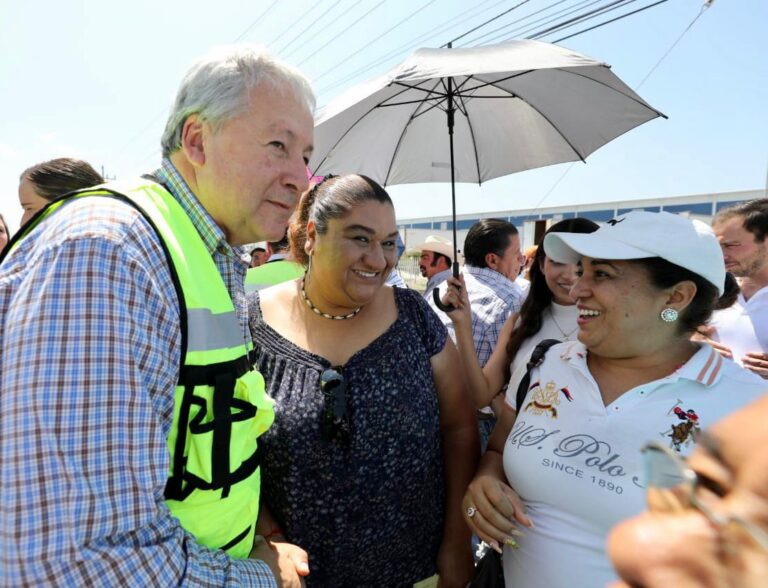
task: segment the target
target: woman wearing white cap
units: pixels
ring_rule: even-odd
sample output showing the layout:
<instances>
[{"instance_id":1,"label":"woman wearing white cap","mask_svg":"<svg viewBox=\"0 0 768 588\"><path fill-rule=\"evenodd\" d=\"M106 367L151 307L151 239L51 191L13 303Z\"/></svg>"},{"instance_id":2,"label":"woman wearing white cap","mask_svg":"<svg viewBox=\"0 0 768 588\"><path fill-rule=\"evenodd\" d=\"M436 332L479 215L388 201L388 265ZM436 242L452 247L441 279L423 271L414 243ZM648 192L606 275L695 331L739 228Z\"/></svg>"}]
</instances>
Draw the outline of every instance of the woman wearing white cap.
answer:
<instances>
[{"instance_id":1,"label":"woman wearing white cap","mask_svg":"<svg viewBox=\"0 0 768 588\"><path fill-rule=\"evenodd\" d=\"M503 560L506 585L530 588L559 586L582 587L603 586L616 577L604 552L604 540L613 523L644 510L644 492L640 448L652 439L685 456L695 444L698 431L767 391L764 381L717 354L709 345L690 342L690 334L707 320L723 287L725 275L722 253L708 226L670 213L633 212L612 220L592 234L549 233L543 243L549 257L559 262L580 264L580 277L570 291L579 311L578 341L562 343L551 348L540 365L531 371L530 385L518 416L514 411L516 390L507 390L507 403L464 500L465 518L475 533L495 547L505 545ZM520 537L519 526L527 527Z\"/></svg>"}]
</instances>

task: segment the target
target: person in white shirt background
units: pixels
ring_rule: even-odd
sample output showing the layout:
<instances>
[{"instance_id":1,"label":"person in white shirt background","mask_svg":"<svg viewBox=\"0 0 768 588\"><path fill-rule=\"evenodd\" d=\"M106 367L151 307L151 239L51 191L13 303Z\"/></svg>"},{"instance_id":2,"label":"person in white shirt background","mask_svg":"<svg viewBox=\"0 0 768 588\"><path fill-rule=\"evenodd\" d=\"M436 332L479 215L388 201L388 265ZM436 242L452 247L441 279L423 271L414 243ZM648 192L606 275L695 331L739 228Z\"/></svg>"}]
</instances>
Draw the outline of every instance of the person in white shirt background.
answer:
<instances>
[{"instance_id":1,"label":"person in white shirt background","mask_svg":"<svg viewBox=\"0 0 768 588\"><path fill-rule=\"evenodd\" d=\"M539 366L531 371L530 386L518 416L515 411L515 390L507 389L507 400L477 472L464 497L465 520L479 537L502 552L506 586L593 588L617 579L603 546L610 528L621 520L641 512L645 507L640 448L654 439L676 454L687 455L696 445L698 431L763 395L768 387L763 380L719 355L709 344L690 341L690 334L708 319L724 286L725 268L718 243L708 225L667 213L633 212L612 220L592 234L549 233L543 244L549 258L562 263L580 263L580 276L570 291L579 311L578 340L553 346Z\"/></svg>"},{"instance_id":2,"label":"person in white shirt background","mask_svg":"<svg viewBox=\"0 0 768 588\"><path fill-rule=\"evenodd\" d=\"M726 269L737 277L741 291L735 304L729 308L716 312L710 324L710 331L705 331L712 340L720 344L715 346L727 356L764 378L768 379L768 239L768 199L758 199L720 211L713 220L713 229L722 248Z\"/></svg>"}]
</instances>

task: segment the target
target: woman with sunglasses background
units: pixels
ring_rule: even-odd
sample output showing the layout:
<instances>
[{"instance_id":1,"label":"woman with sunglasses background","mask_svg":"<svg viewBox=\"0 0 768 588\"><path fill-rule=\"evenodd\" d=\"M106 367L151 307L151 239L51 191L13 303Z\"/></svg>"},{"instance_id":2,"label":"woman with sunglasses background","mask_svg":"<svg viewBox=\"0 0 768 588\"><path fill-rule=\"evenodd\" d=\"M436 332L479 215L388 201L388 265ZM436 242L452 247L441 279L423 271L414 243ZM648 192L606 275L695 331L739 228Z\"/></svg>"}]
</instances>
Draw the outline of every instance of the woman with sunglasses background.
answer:
<instances>
[{"instance_id":1,"label":"woman with sunglasses background","mask_svg":"<svg viewBox=\"0 0 768 588\"><path fill-rule=\"evenodd\" d=\"M261 529L269 529L268 540L286 540L308 551L310 571L307 586L409 586L440 573L440 586L465 586L473 571L468 530L462 519L461 499L475 468L479 449L473 410L465 388L456 351L439 319L416 292L384 285L396 261L397 230L392 202L383 187L363 176L351 175L327 179L303 196L288 232L294 257L308 267L304 278L254 293L248 302L258 367L275 402L275 423L260 440L263 449Z\"/></svg>"},{"instance_id":2,"label":"woman with sunglasses background","mask_svg":"<svg viewBox=\"0 0 768 588\"><path fill-rule=\"evenodd\" d=\"M481 538L497 547L504 545L503 562L506 585L532 588L604 586L616 576L605 553L605 538L613 524L644 509L645 490L640 449L648 440L657 440L673 452L685 455L695 446L699 430L765 393L766 385L760 378L722 357L709 345L692 342L689 335L709 318L718 296L723 292L725 269L719 246L709 226L667 213L633 212L614 219L591 234L549 233L543 241L547 256L560 263L580 263L579 278L570 290L579 311L578 341L557 344L546 353L543 363L533 369L519 415L515 414L516 390L508 389L505 406L463 503L467 521Z\"/></svg>"}]
</instances>

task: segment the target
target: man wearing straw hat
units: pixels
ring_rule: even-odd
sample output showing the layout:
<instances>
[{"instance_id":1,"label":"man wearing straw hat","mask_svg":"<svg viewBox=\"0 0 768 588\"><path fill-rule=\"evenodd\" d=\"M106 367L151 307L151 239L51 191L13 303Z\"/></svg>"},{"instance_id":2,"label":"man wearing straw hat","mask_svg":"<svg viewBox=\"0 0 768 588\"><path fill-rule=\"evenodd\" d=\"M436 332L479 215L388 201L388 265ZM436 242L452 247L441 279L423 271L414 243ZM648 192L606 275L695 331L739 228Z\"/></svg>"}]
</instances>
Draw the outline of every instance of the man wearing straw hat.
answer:
<instances>
[{"instance_id":1,"label":"man wearing straw hat","mask_svg":"<svg viewBox=\"0 0 768 588\"><path fill-rule=\"evenodd\" d=\"M424 243L417 245L414 249L420 252L419 268L422 276L428 279L427 285L424 294L425 299L429 300L431 297L432 290L451 276L451 267L453 259L453 243L449 240L436 235L429 235L426 239Z\"/></svg>"}]
</instances>

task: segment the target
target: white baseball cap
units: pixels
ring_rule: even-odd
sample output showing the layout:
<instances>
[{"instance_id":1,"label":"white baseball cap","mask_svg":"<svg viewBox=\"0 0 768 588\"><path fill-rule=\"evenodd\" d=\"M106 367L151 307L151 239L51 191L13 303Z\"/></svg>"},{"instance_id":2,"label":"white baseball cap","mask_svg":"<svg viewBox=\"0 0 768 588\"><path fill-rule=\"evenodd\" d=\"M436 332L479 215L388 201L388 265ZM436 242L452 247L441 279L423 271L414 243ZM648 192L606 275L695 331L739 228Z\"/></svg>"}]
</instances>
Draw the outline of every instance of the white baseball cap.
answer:
<instances>
[{"instance_id":1,"label":"white baseball cap","mask_svg":"<svg viewBox=\"0 0 768 588\"><path fill-rule=\"evenodd\" d=\"M547 234L544 241L545 254L558 263L577 263L582 256L598 259L627 260L658 257L684 268L702 277L716 286L720 295L724 292L725 269L722 251L712 229L703 222L666 212L633 211L610 220L596 231L588 234L555 232Z\"/></svg>"},{"instance_id":2,"label":"white baseball cap","mask_svg":"<svg viewBox=\"0 0 768 588\"><path fill-rule=\"evenodd\" d=\"M452 241L437 235L429 235L424 242L413 247L412 249L419 252L426 251L436 252L446 256L453 261L454 255Z\"/></svg>"}]
</instances>

